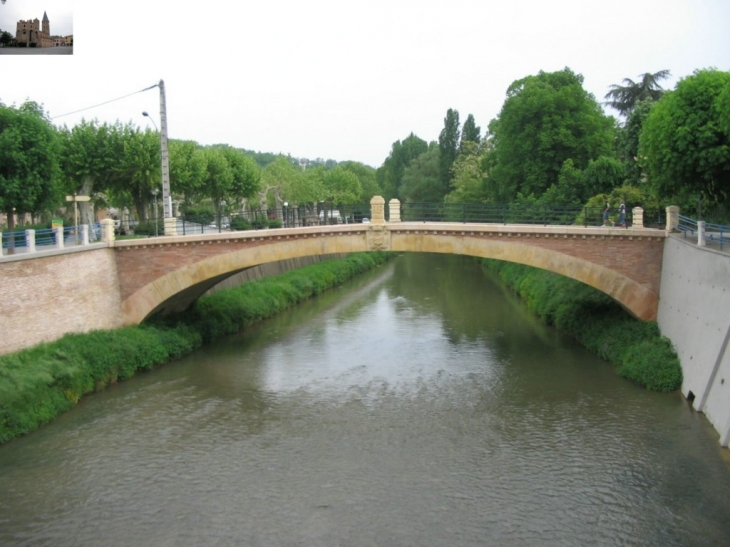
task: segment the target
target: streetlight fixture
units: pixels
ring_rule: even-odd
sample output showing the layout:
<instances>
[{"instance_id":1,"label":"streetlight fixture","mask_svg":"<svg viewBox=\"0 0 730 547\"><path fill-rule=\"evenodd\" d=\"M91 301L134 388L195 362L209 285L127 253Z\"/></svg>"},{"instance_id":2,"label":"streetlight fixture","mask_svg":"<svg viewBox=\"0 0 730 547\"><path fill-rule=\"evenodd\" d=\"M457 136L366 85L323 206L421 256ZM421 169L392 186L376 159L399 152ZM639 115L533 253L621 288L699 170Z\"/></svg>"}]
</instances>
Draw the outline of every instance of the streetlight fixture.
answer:
<instances>
[{"instance_id":1,"label":"streetlight fixture","mask_svg":"<svg viewBox=\"0 0 730 547\"><path fill-rule=\"evenodd\" d=\"M159 130L154 120L150 115L148 112L144 111L142 113L143 116L148 117L151 122L152 120L153 125L154 125L157 132L159 132Z\"/></svg>"},{"instance_id":2,"label":"streetlight fixture","mask_svg":"<svg viewBox=\"0 0 730 547\"><path fill-rule=\"evenodd\" d=\"M283 204L284 210L284 227L288 227L288 202L285 201Z\"/></svg>"}]
</instances>

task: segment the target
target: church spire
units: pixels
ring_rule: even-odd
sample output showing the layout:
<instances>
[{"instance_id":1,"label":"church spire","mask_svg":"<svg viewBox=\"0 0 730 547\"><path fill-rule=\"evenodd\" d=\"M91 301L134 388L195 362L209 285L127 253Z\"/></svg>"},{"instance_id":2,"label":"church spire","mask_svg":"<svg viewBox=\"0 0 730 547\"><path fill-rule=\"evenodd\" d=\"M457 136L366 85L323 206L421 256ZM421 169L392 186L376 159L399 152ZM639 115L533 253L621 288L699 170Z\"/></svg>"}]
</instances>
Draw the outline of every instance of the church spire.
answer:
<instances>
[{"instance_id":1,"label":"church spire","mask_svg":"<svg viewBox=\"0 0 730 547\"><path fill-rule=\"evenodd\" d=\"M49 21L45 10L44 12L43 21Z\"/></svg>"}]
</instances>

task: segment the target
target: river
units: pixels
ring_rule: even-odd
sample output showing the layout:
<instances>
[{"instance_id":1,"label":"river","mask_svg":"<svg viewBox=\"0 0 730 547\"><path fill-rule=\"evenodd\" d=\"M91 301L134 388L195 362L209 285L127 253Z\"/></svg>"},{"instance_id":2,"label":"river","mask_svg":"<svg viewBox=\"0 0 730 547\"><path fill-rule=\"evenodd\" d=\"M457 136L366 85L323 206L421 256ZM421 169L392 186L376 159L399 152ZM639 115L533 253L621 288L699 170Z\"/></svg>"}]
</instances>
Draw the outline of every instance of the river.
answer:
<instances>
[{"instance_id":1,"label":"river","mask_svg":"<svg viewBox=\"0 0 730 547\"><path fill-rule=\"evenodd\" d=\"M0 447L0 545L37 546L479 546L730 546L730 471L714 429L677 394L652 394L618 377L612 367L530 316L521 303L482 273L475 261L466 258L407 254L345 285L222 342L82 400L77 407L44 428Z\"/></svg>"}]
</instances>

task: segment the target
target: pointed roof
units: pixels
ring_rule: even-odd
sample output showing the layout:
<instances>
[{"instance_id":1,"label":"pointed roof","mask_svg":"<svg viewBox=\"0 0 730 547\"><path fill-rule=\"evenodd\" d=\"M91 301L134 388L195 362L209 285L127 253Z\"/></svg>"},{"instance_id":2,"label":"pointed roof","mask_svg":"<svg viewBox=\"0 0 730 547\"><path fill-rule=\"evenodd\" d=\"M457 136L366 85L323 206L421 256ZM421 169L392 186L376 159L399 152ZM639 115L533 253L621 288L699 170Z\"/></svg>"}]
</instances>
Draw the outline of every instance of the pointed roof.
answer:
<instances>
[{"instance_id":1,"label":"pointed roof","mask_svg":"<svg viewBox=\"0 0 730 547\"><path fill-rule=\"evenodd\" d=\"M48 21L48 18L46 12L44 11L43 21Z\"/></svg>"}]
</instances>

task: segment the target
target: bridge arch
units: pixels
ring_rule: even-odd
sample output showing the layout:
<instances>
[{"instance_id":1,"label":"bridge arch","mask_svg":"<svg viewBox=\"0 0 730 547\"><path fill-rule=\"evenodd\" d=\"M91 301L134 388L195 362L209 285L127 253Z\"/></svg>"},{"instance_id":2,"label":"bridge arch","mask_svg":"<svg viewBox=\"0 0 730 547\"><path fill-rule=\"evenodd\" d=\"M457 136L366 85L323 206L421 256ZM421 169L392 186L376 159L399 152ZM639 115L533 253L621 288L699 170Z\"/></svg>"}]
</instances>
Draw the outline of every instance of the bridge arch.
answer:
<instances>
[{"instance_id":1,"label":"bridge arch","mask_svg":"<svg viewBox=\"0 0 730 547\"><path fill-rule=\"evenodd\" d=\"M268 263L311 256L381 250L400 252L424 252L463 255L514 262L547 270L586 283L610 296L636 317L645 320L655 320L657 315L659 273L661 269L661 255L656 266L657 272L654 283L632 277L629 271L596 260L596 255L584 250L570 254L565 252L565 243L557 250L549 235L530 237L503 237L503 233L473 230L466 232L458 225L448 230L441 224L437 230L425 229L423 223L410 226L399 224L390 226L332 227L304 235L271 238L256 245L233 250L221 249L220 253L175 267L171 262L167 271L144 282L122 300L123 324L138 324L154 313L182 310L219 281L248 268ZM600 245L601 239L586 240L584 235L575 245L588 248ZM164 260L165 246L161 245L158 252L149 255L150 260ZM663 243L656 236L654 244Z\"/></svg>"}]
</instances>

